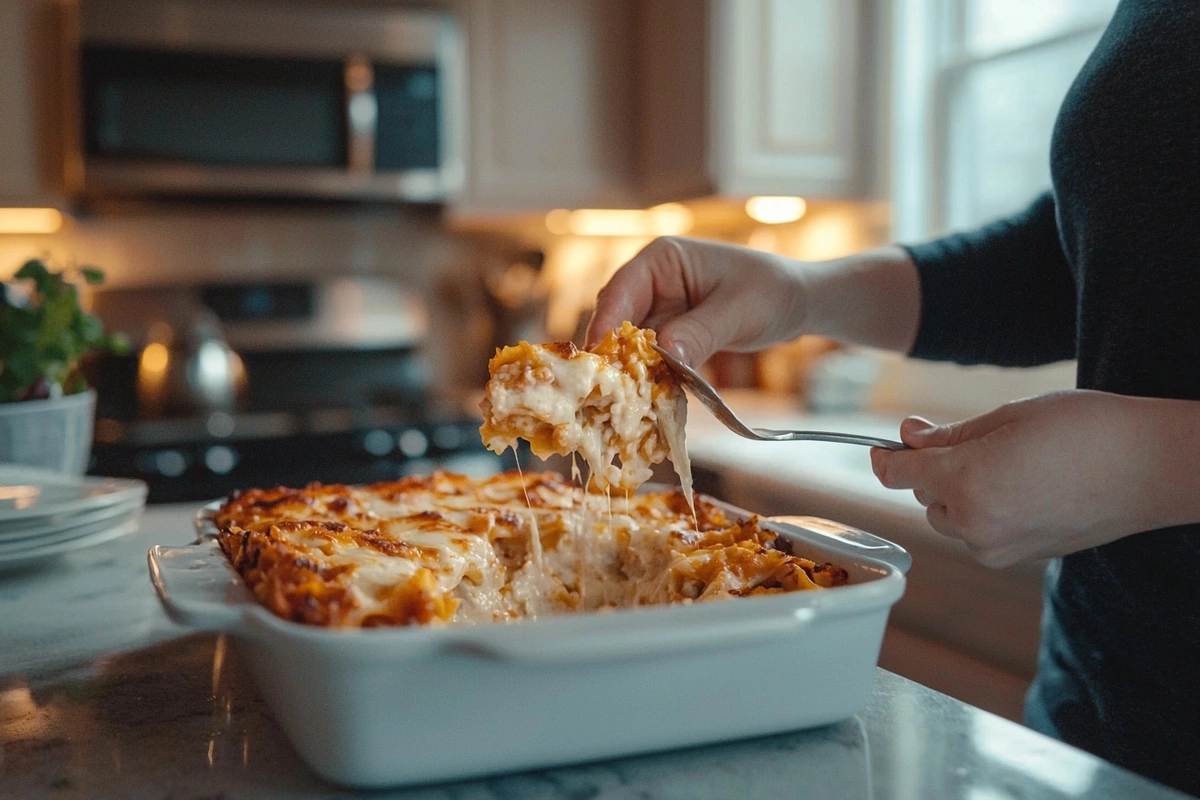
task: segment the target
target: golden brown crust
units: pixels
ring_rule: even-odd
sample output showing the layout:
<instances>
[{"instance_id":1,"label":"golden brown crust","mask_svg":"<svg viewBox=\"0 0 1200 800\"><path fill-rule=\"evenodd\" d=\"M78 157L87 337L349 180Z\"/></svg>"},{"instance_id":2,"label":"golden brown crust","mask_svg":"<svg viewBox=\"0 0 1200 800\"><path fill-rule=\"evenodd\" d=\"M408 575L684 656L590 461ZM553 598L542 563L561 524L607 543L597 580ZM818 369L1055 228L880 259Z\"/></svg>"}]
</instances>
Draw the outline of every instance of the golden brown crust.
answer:
<instances>
[{"instance_id":1,"label":"golden brown crust","mask_svg":"<svg viewBox=\"0 0 1200 800\"><path fill-rule=\"evenodd\" d=\"M442 472L359 488L313 484L303 489L277 488L236 493L217 511L218 541L233 566L263 605L283 619L314 625L364 627L505 620L578 610L715 599L825 588L847 583L846 570L806 559L776 547L777 536L753 518L734 520L708 500L698 496L694 521L683 494L673 491L606 498L585 494L553 472L523 476L513 471L482 480Z\"/></svg>"},{"instance_id":2,"label":"golden brown crust","mask_svg":"<svg viewBox=\"0 0 1200 800\"><path fill-rule=\"evenodd\" d=\"M221 531L219 539L222 549L260 602L277 615L288 620L316 625L333 625L356 605L342 578L348 568L323 566L308 558L285 540L278 538L281 532L279 526L270 526L264 531L251 531L232 526Z\"/></svg>"}]
</instances>

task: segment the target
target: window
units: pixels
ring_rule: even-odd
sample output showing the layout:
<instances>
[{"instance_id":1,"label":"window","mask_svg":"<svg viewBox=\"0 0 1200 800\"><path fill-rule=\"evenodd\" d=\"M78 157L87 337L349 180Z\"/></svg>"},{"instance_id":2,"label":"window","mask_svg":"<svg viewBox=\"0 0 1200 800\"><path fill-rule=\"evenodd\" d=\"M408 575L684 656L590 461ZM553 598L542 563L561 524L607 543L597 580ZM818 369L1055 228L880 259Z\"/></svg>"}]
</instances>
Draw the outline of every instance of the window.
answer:
<instances>
[{"instance_id":1,"label":"window","mask_svg":"<svg viewBox=\"0 0 1200 800\"><path fill-rule=\"evenodd\" d=\"M968 229L1018 210L1049 185L1049 142L1060 102L1104 29L1117 0L894 0L892 206L894 238L909 243L954 229ZM981 413L1007 400L1075 385L1074 363L1069 362L1032 369L1008 369L908 361L894 358L886 363L880 394L885 404L934 415L947 408L947 417Z\"/></svg>"},{"instance_id":2,"label":"window","mask_svg":"<svg viewBox=\"0 0 1200 800\"><path fill-rule=\"evenodd\" d=\"M897 0L896 83L895 211L898 236L904 240L981 224L1019 209L1049 184L1049 143L1059 104L1102 32L1117 0Z\"/></svg>"}]
</instances>

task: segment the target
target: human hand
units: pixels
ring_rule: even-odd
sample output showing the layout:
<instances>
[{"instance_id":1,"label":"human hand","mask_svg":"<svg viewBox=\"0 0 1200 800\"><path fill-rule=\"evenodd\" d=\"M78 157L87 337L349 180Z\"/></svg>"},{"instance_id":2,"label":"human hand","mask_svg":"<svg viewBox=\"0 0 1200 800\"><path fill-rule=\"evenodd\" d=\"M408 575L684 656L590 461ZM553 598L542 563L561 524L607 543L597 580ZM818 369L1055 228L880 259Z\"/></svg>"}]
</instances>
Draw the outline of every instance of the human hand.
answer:
<instances>
[{"instance_id":1,"label":"human hand","mask_svg":"<svg viewBox=\"0 0 1200 800\"><path fill-rule=\"evenodd\" d=\"M1158 408L1173 413L1182 401L1150 400L1100 392L1073 390L1014 401L980 416L947 425L936 425L916 417L904 420L899 433L910 451L871 450L872 469L886 488L913 489L935 531L964 541L974 556L986 566L1002 567L1028 560L1058 556L1109 542L1132 533L1175 523L1163 499L1163 471L1155 466L1164 460L1162 425L1154 426Z\"/></svg>"},{"instance_id":2,"label":"human hand","mask_svg":"<svg viewBox=\"0 0 1200 800\"><path fill-rule=\"evenodd\" d=\"M678 237L665 237L654 240L616 273L600 293L586 336L589 347L624 321L657 331L659 343L680 355L688 363L698 366L719 350L756 350L800 335L805 314L805 296L798 262L729 244Z\"/></svg>"}]
</instances>

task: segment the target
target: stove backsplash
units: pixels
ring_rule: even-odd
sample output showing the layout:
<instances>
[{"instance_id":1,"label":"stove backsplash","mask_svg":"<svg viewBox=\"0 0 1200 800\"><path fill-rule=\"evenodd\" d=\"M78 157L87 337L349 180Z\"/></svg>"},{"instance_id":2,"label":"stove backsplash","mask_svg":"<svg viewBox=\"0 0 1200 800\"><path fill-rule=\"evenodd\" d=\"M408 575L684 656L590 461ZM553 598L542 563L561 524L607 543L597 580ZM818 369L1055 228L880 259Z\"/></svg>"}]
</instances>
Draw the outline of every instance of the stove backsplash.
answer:
<instances>
[{"instance_id":1,"label":"stove backsplash","mask_svg":"<svg viewBox=\"0 0 1200 800\"><path fill-rule=\"evenodd\" d=\"M45 256L64 264L81 263L99 266L106 271L108 286L131 286L326 277L332 274L378 274L401 277L422 289L439 269L467 256L475 246L470 236L446 232L437 209L421 207L218 205L155 204L73 216L57 234L0 237L0 274L8 274L30 256Z\"/></svg>"},{"instance_id":2,"label":"stove backsplash","mask_svg":"<svg viewBox=\"0 0 1200 800\"><path fill-rule=\"evenodd\" d=\"M423 350L434 390L455 393L478 391L486 380L486 363L495 347L522 339L581 339L597 291L613 272L651 239L637 236L586 236L551 232L543 215L524 215L483 227L444 217L437 207L345 205L217 205L162 203L99 209L103 213L75 215L59 233L47 236L12 236L0 238L0 273L10 272L31 255L46 256L62 264L81 263L103 267L109 287L298 280L344 275L375 275L397 278L428 300L431 333ZM763 227L748 218L738 203L707 199L687 204L696 221L688 235L720 239L807 258L829 258L886 240L886 209L861 205L811 202L807 216L795 223ZM791 376L774 382L794 387Z\"/></svg>"}]
</instances>

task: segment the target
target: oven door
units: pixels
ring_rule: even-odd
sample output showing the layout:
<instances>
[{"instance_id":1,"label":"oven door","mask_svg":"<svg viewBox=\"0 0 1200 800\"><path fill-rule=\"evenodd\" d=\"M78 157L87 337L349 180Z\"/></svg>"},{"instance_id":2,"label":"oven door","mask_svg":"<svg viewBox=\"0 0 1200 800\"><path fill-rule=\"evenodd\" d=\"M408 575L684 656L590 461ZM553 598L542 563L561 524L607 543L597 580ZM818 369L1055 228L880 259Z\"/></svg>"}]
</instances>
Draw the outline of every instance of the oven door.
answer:
<instances>
[{"instance_id":1,"label":"oven door","mask_svg":"<svg viewBox=\"0 0 1200 800\"><path fill-rule=\"evenodd\" d=\"M453 22L447 14L406 10L366 10L330 17L319 10L275 12L259 7L168 4L188 10L188 26L151 13L164 4L119 3L116 14L84 15L81 59L83 190L90 195L227 195L437 201L450 197L461 182L461 159L454 130L457 45ZM370 28L404 32L402 36L379 40L360 35Z\"/></svg>"}]
</instances>

